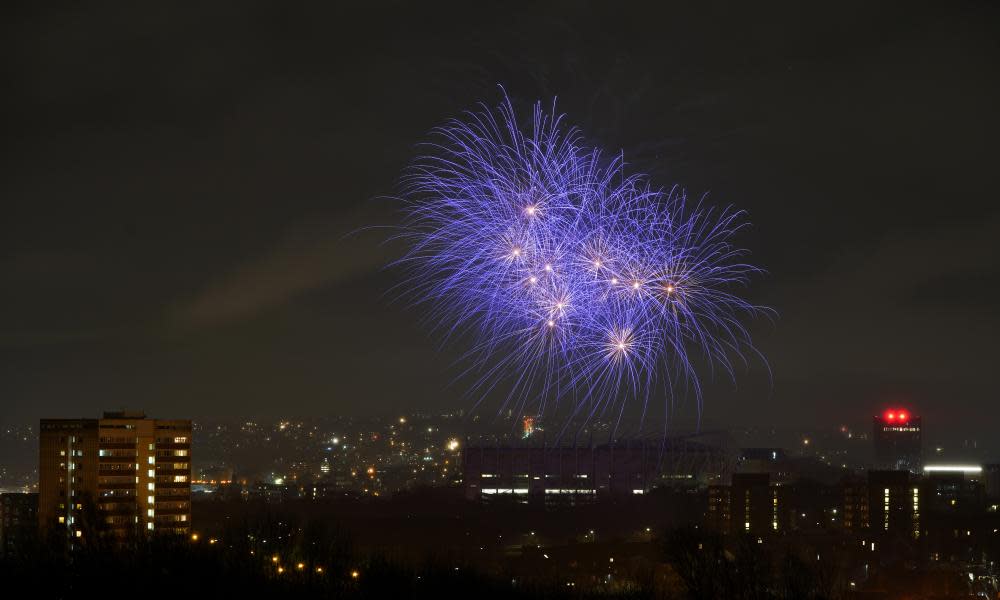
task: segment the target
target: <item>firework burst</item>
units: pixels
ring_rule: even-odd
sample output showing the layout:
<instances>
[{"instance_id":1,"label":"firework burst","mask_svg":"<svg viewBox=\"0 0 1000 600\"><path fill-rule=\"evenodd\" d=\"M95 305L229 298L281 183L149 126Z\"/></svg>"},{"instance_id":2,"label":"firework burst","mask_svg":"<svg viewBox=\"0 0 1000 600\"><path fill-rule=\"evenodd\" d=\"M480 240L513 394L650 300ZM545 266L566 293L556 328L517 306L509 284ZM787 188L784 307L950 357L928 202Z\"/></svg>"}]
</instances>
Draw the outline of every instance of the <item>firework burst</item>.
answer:
<instances>
[{"instance_id":1,"label":"firework burst","mask_svg":"<svg viewBox=\"0 0 1000 600\"><path fill-rule=\"evenodd\" d=\"M479 400L499 395L499 409L538 414L568 406L572 420L619 415L631 403L645 409L657 394L669 405L679 395L694 394L700 406L701 390L696 365L734 375L734 365L754 352L745 322L767 310L750 304L736 293L760 270L742 261L746 252L732 244L733 235L745 225L743 212L689 203L683 191L654 189L643 175L627 175L621 157L605 157L582 143L578 130L564 125L562 116L535 103L530 127L520 128L509 99L494 110L484 106L435 130L426 152L415 161L404 178L405 219L401 234L409 250L397 263L408 275L398 288L400 295L426 308L428 320L446 342L464 345L470 393Z\"/></svg>"}]
</instances>

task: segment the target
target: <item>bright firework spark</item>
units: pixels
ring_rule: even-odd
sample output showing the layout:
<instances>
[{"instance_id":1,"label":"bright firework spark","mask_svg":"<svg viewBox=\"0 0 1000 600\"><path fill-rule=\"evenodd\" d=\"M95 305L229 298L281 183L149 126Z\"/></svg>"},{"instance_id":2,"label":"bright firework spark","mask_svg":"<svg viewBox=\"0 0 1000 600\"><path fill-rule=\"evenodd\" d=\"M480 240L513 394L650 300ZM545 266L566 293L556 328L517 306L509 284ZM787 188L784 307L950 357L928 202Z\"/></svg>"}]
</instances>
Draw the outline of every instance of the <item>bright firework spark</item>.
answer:
<instances>
[{"instance_id":1,"label":"bright firework spark","mask_svg":"<svg viewBox=\"0 0 1000 600\"><path fill-rule=\"evenodd\" d=\"M742 212L690 204L678 187L666 192L652 188L643 175L625 175L621 157L603 160L599 151L582 146L578 132L563 125L562 116L535 104L530 130L519 128L509 99L493 111L487 107L438 128L427 154L417 159L405 179L406 219L401 236L409 243L409 252L397 262L411 275L399 286L405 296L428 307L430 322L448 338L465 337L473 340L466 356L471 360L472 392L483 400L507 381L500 410L540 414L568 400L573 417L588 419L623 410L631 402L640 403L643 413L655 390L662 390L667 403L690 391L700 402L701 388L694 364L718 367L734 377L734 362L755 351L743 321L768 310L746 302L732 290L745 285L759 269L741 261L745 251L731 245L732 236L745 225Z\"/></svg>"}]
</instances>

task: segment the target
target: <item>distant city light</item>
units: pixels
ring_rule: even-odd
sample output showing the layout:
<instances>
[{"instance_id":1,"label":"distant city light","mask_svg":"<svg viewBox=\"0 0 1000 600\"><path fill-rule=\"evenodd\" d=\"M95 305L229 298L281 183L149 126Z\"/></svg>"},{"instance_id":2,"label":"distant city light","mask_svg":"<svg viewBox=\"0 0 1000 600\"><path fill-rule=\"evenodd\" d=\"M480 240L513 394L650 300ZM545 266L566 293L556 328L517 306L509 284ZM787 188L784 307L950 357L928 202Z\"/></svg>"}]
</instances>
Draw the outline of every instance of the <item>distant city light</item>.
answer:
<instances>
[{"instance_id":1,"label":"distant city light","mask_svg":"<svg viewBox=\"0 0 1000 600\"><path fill-rule=\"evenodd\" d=\"M926 472L951 472L955 473L959 472L966 473L982 473L982 467L978 465L927 465L922 469Z\"/></svg>"}]
</instances>

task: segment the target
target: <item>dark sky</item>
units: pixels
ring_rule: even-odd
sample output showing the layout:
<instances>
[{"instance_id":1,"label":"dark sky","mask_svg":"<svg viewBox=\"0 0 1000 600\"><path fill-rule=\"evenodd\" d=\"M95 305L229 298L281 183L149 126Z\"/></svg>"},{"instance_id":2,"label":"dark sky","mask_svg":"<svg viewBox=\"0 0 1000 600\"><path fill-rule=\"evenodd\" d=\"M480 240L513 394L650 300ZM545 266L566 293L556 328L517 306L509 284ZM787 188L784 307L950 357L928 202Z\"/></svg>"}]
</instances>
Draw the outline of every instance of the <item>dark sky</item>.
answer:
<instances>
[{"instance_id":1,"label":"dark sky","mask_svg":"<svg viewBox=\"0 0 1000 600\"><path fill-rule=\"evenodd\" d=\"M0 421L21 423L43 416L93 415L103 408L136 407L161 416L330 415L463 407L460 384L447 389L454 355L415 323L419 314L393 304L384 295L396 275L381 268L392 254L376 232L343 238L358 227L395 223L392 203L378 198L395 192L399 175L430 128L481 100L496 104L501 82L521 109L553 97L593 144L623 153L636 170L747 210L755 227L740 239L770 275L757 281L750 294L781 314L774 324L760 323L756 338L774 373L773 386L758 363L732 383L709 384L705 418L718 423L859 424L886 403L904 403L941 429L995 430L1000 414L998 391L1000 188L1000 20L992 3L685 3L681 6L604 3L315 3L229 3L104 5L58 11L34 2L4 18L3 53L6 62L0 239Z\"/></svg>"}]
</instances>

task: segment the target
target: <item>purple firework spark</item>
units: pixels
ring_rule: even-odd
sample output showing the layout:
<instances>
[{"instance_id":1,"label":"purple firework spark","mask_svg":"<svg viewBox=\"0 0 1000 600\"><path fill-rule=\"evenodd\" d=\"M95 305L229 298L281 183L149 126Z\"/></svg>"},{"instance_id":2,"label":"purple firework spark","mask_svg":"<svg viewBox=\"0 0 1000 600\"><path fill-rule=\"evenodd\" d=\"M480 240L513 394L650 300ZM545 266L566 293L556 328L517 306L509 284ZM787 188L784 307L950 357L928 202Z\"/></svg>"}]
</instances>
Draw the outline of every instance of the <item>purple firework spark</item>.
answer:
<instances>
[{"instance_id":1,"label":"purple firework spark","mask_svg":"<svg viewBox=\"0 0 1000 600\"><path fill-rule=\"evenodd\" d=\"M695 365L722 369L733 378L735 361L755 352L743 320L767 311L742 299L732 290L744 286L759 269L741 261L745 251L732 245L732 236L745 225L743 212L689 204L683 191L653 189L643 175L626 175L621 157L604 159L598 150L584 146L577 130L564 125L562 116L535 103L530 131L521 129L507 97L495 111L484 106L435 130L428 152L416 160L404 179L405 220L401 235L410 249L398 262L409 275L399 287L407 298L428 308L428 319L446 340L466 344L472 393L481 400L503 388L500 410L544 413L568 404L571 419L589 419L622 412L631 402L640 404L643 416L655 391L661 390L668 406L676 396L693 392L700 408L701 389Z\"/></svg>"}]
</instances>

